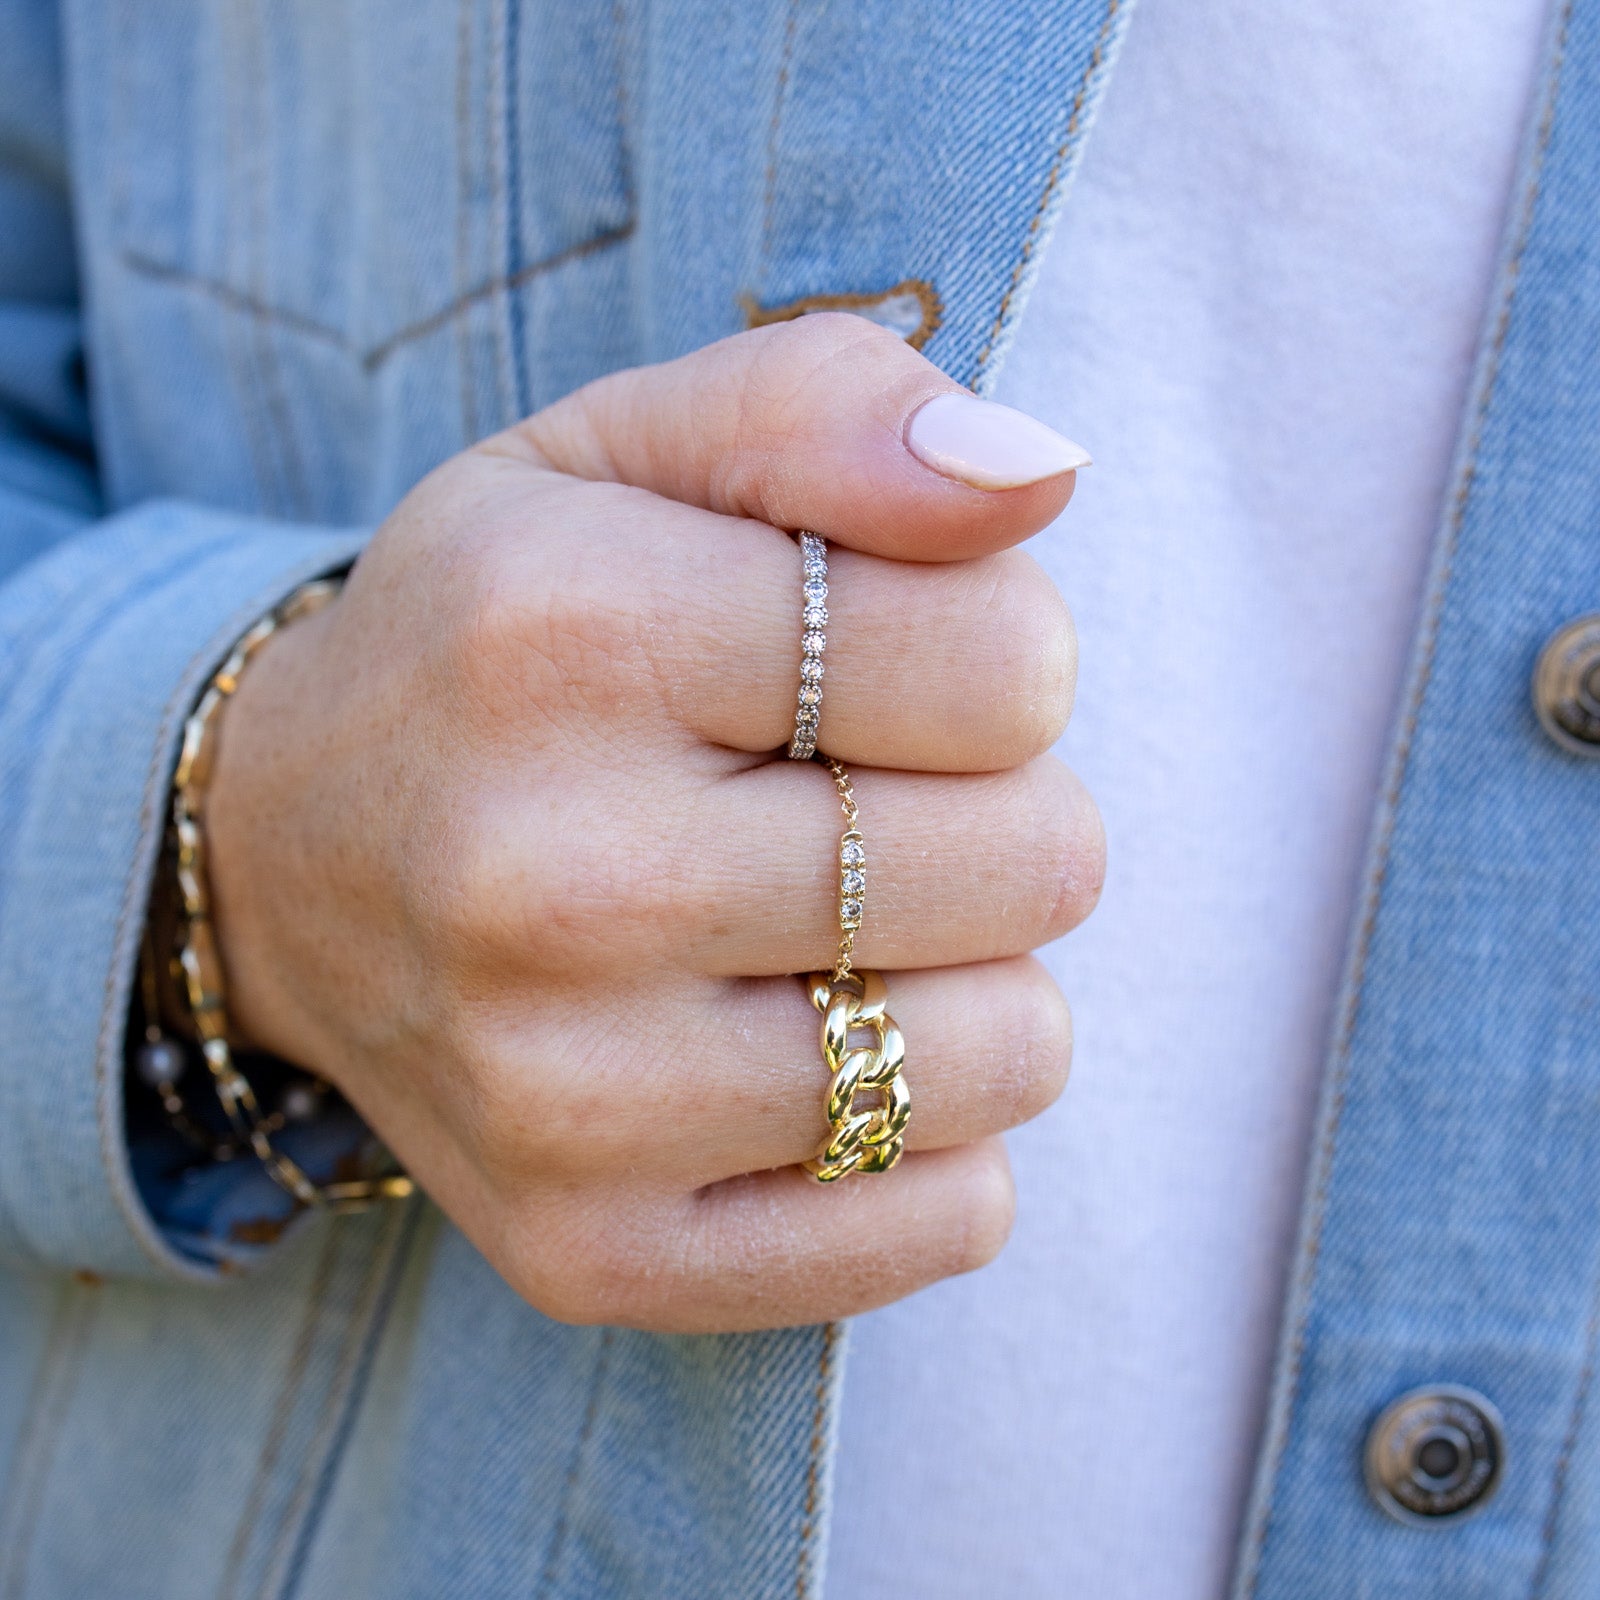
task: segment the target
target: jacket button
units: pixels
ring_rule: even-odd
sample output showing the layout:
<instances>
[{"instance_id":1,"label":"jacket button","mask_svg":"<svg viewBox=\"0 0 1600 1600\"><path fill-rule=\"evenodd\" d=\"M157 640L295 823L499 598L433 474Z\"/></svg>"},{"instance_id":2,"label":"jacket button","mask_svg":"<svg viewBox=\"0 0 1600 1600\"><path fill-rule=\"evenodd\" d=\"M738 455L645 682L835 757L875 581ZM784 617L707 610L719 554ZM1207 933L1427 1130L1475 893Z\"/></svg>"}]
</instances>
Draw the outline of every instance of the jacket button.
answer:
<instances>
[{"instance_id":1,"label":"jacket button","mask_svg":"<svg viewBox=\"0 0 1600 1600\"><path fill-rule=\"evenodd\" d=\"M1569 752L1600 759L1600 615L1591 615L1571 621L1552 635L1539 656L1533 676L1533 701L1542 726L1554 741Z\"/></svg>"},{"instance_id":2,"label":"jacket button","mask_svg":"<svg viewBox=\"0 0 1600 1600\"><path fill-rule=\"evenodd\" d=\"M1368 1489L1379 1507L1402 1522L1421 1523L1458 1516L1483 1505L1499 1483L1504 1451L1501 1419L1494 1405L1482 1394L1460 1386L1438 1385L1412 1390L1393 1401L1374 1422L1366 1442L1365 1467Z\"/></svg>"}]
</instances>

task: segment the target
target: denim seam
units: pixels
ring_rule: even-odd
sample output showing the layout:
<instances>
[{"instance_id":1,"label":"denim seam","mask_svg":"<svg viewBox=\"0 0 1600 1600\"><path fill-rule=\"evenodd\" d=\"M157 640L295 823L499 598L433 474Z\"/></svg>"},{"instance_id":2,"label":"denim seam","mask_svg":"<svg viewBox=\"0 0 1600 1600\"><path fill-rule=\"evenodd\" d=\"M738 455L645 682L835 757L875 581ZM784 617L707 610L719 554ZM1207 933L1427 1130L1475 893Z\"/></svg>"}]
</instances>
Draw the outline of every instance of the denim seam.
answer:
<instances>
[{"instance_id":1,"label":"denim seam","mask_svg":"<svg viewBox=\"0 0 1600 1600\"><path fill-rule=\"evenodd\" d=\"M101 1025L96 1046L96 1094L102 1159L116 1204L144 1254L157 1266L167 1265L146 1240L146 1221L134 1211L116 1178L120 1171L121 1129L113 1126L109 1065L114 1060L120 1062L125 1007L119 1005L120 976L130 938L130 928L136 917L142 931L145 896L141 894L145 869L144 852L137 850L124 883L123 897L113 935L112 956L103 987ZM187 711L187 698L181 690L168 701L147 768L139 832L142 840L149 840L162 825L168 786L168 750ZM185 684L215 645L209 640L188 662L179 683Z\"/></svg>"},{"instance_id":2,"label":"denim seam","mask_svg":"<svg viewBox=\"0 0 1600 1600\"><path fill-rule=\"evenodd\" d=\"M789 85L798 20L799 0L787 0L784 38L775 85L773 108L769 123L764 178L762 221L757 281L764 284L771 257L771 246L776 206L779 139L782 121L787 106Z\"/></svg>"},{"instance_id":3,"label":"denim seam","mask_svg":"<svg viewBox=\"0 0 1600 1600\"><path fill-rule=\"evenodd\" d=\"M544 275L575 261L624 243L635 232L635 221L631 216L624 222L521 267L516 272L478 286L439 310L410 324L359 355L360 366L367 372L375 371L400 348L438 330L481 301L499 294L507 294Z\"/></svg>"},{"instance_id":4,"label":"denim seam","mask_svg":"<svg viewBox=\"0 0 1600 1600\"><path fill-rule=\"evenodd\" d=\"M456 97L454 115L456 138L456 179L457 183L454 266L454 302L459 302L470 281L471 203L473 165L470 135L474 23L476 19L476 0L457 0L457 28ZM470 319L463 315L455 320L456 349L464 444L469 446L477 441L479 433L472 353Z\"/></svg>"},{"instance_id":5,"label":"denim seam","mask_svg":"<svg viewBox=\"0 0 1600 1600\"><path fill-rule=\"evenodd\" d=\"M60 1374L52 1391L41 1396L35 1419L38 1427L37 1447L19 1498L19 1517L6 1542L3 1600L23 1600L29 1555L37 1522L44 1508L46 1482L55 1457L55 1445L59 1437L58 1420L69 1408L100 1299L97 1291L73 1280L65 1290L60 1321L66 1324L60 1340L60 1357L49 1363L48 1377Z\"/></svg>"},{"instance_id":6,"label":"denim seam","mask_svg":"<svg viewBox=\"0 0 1600 1600\"><path fill-rule=\"evenodd\" d=\"M124 249L119 258L124 268L140 276L170 283L213 299L231 311L279 326L339 348L369 374L375 371L400 349L438 330L480 303L580 259L626 242L635 233L636 221L631 215L625 222L523 266L515 275L500 275L466 290L440 309L406 325L373 346L361 349L333 327L271 304L222 282Z\"/></svg>"},{"instance_id":7,"label":"denim seam","mask_svg":"<svg viewBox=\"0 0 1600 1600\"><path fill-rule=\"evenodd\" d=\"M557 1577L573 1512L573 1503L590 1442L597 1424L601 1400L604 1392L615 1330L607 1326L600 1334L585 1412L563 1487L562 1502L550 1538L550 1546L535 1593L536 1598L548 1596Z\"/></svg>"},{"instance_id":8,"label":"denim seam","mask_svg":"<svg viewBox=\"0 0 1600 1600\"><path fill-rule=\"evenodd\" d=\"M241 83L241 9L230 7L223 22L222 75L227 94L222 154L225 199L223 269L225 276L233 276L235 242L245 233L238 209L245 186L238 153L249 143L249 129L242 124L249 89ZM274 504L270 452L261 427L261 416L254 401L255 389L250 368L248 330L226 326L218 343L237 402L261 508Z\"/></svg>"},{"instance_id":9,"label":"denim seam","mask_svg":"<svg viewBox=\"0 0 1600 1600\"><path fill-rule=\"evenodd\" d=\"M156 1266L169 1273L174 1263L160 1252L151 1238L152 1221L134 1206L123 1182L125 1157L119 1105L113 1106L110 1065L122 1066L126 1008L121 976L132 971L135 939L142 930L150 870L166 809L171 755L193 697L190 685L208 662L220 660L229 644L263 614L276 585L271 590L255 594L226 618L224 622L189 659L176 684L160 722L146 774L144 798L140 816L140 839L126 876L102 998L102 1014L96 1049L95 1077L101 1158L113 1199L141 1252ZM320 560L303 564L308 576L326 563Z\"/></svg>"},{"instance_id":10,"label":"denim seam","mask_svg":"<svg viewBox=\"0 0 1600 1600\"><path fill-rule=\"evenodd\" d=\"M221 302L226 308L251 317L271 320L294 332L328 343L359 359L359 353L338 329L288 309L275 306L220 280L177 265L160 261L136 249L124 247L117 257L123 267L136 275L159 282L167 282L204 294Z\"/></svg>"},{"instance_id":11,"label":"denim seam","mask_svg":"<svg viewBox=\"0 0 1600 1600\"><path fill-rule=\"evenodd\" d=\"M17 1543L7 1536L16 1509L30 1498L34 1475L30 1464L45 1448L49 1432L44 1426L44 1414L53 1391L53 1377L69 1342L65 1336L80 1292L80 1282L70 1278L61 1281L49 1321L44 1342L28 1391L28 1400L17 1435L12 1461L4 1483L0 1485L0 1552L16 1551Z\"/></svg>"},{"instance_id":12,"label":"denim seam","mask_svg":"<svg viewBox=\"0 0 1600 1600\"><path fill-rule=\"evenodd\" d=\"M296 1542L317 1487L326 1483L329 1447L341 1437L340 1428L346 1406L351 1402L362 1355L383 1302L383 1291L411 1207L392 1207L355 1296L349 1321L341 1339L335 1370L323 1397L318 1427L307 1446L297 1484L281 1518L274 1541L262 1564L262 1580L255 1594L261 1600L270 1594L282 1596L293 1573ZM350 1226L347 1219L333 1219L335 1230Z\"/></svg>"},{"instance_id":13,"label":"denim seam","mask_svg":"<svg viewBox=\"0 0 1600 1600\"><path fill-rule=\"evenodd\" d=\"M517 279L524 266L524 198L522 185L524 166L521 84L522 78L523 0L507 0L506 8L504 117L506 162L505 185L507 220L504 271L508 284ZM531 385L528 373L525 305L522 297L508 288L503 296L511 369L513 408L509 423L527 414L531 408Z\"/></svg>"},{"instance_id":14,"label":"denim seam","mask_svg":"<svg viewBox=\"0 0 1600 1600\"><path fill-rule=\"evenodd\" d=\"M217 1591L217 1600L233 1600L266 1498L267 1483L279 1459L294 1408L303 1389L332 1281L340 1243L337 1229L330 1226L303 1304L300 1328L289 1355L285 1373L257 1459L250 1486L230 1545Z\"/></svg>"},{"instance_id":15,"label":"denim seam","mask_svg":"<svg viewBox=\"0 0 1600 1600\"><path fill-rule=\"evenodd\" d=\"M976 371L981 374L994 349L1004 327L1009 310L1033 254L1051 201L1065 171L1067 159L1077 140L1082 115L1090 89L1105 57L1122 0L1109 0L1090 58L1077 89L1062 142L1055 155L1013 271L988 336L976 360Z\"/></svg>"},{"instance_id":16,"label":"denim seam","mask_svg":"<svg viewBox=\"0 0 1600 1600\"><path fill-rule=\"evenodd\" d=\"M797 1600L813 1600L812 1580L816 1564L813 1556L817 1527L822 1460L827 1434L827 1402L831 1386L833 1359L839 1335L839 1323L828 1323L824 1327L820 1345L807 1474L804 1513L797 1556L795 1585Z\"/></svg>"},{"instance_id":17,"label":"denim seam","mask_svg":"<svg viewBox=\"0 0 1600 1600\"><path fill-rule=\"evenodd\" d=\"M111 57L108 116L108 136L112 149L132 147L125 125L133 98L131 78L134 54L128 34L132 7L110 7L104 14ZM135 164L127 161L114 161L107 164L106 176L108 209L113 237L120 240L128 237L132 227L129 179Z\"/></svg>"},{"instance_id":18,"label":"denim seam","mask_svg":"<svg viewBox=\"0 0 1600 1600\"><path fill-rule=\"evenodd\" d=\"M271 323L256 319L250 324L266 412L267 428L286 493L286 510L297 520L309 519L311 500ZM252 164L248 281L256 298L265 299L271 235L267 161L258 157ZM274 149L271 121L272 96L267 92L268 64L264 25L259 0L244 0L255 70L247 73L252 89L257 150Z\"/></svg>"},{"instance_id":19,"label":"denim seam","mask_svg":"<svg viewBox=\"0 0 1600 1600\"><path fill-rule=\"evenodd\" d=\"M310 1510L301 1518L278 1592L278 1600L291 1600L298 1594L322 1510L328 1500L364 1398L377 1351L388 1328L395 1303L425 1211L425 1203L418 1196L398 1209L388 1261L359 1345L336 1421L312 1486Z\"/></svg>"},{"instance_id":20,"label":"denim seam","mask_svg":"<svg viewBox=\"0 0 1600 1600\"><path fill-rule=\"evenodd\" d=\"M627 46L628 26L625 0L612 0L611 14L615 47L616 81L616 112L618 132L618 165L622 184L626 214L631 220L638 210L633 165L631 127L632 113L627 78L629 55Z\"/></svg>"},{"instance_id":21,"label":"denim seam","mask_svg":"<svg viewBox=\"0 0 1600 1600\"><path fill-rule=\"evenodd\" d=\"M489 262L497 267L508 258L509 198L506 192L507 157L504 147L507 130L505 114L506 82L506 40L509 0L490 0L486 31L488 40L486 102L489 214L493 220L488 245ZM489 309L495 348L494 371L497 401L492 425L497 428L506 427L512 419L514 383L510 376L509 328L501 282L504 273L497 272Z\"/></svg>"},{"instance_id":22,"label":"denim seam","mask_svg":"<svg viewBox=\"0 0 1600 1600\"><path fill-rule=\"evenodd\" d=\"M1551 1501L1542 1530L1540 1558L1530 1585L1529 1600L1542 1600L1552 1560L1555 1537L1564 1503L1570 1463L1585 1416L1595 1365L1597 1336L1600 1336L1600 1283L1591 1299L1591 1310L1585 1335L1585 1354L1568 1423L1552 1476Z\"/></svg>"},{"instance_id":23,"label":"denim seam","mask_svg":"<svg viewBox=\"0 0 1600 1600\"><path fill-rule=\"evenodd\" d=\"M1284 1418L1263 1482L1274 1483L1288 1447L1292 1414L1298 1400L1323 1231L1347 1092L1350 1054L1360 1015L1368 956L1381 909L1393 835L1409 769L1410 755L1430 683L1444 603L1453 575L1453 561L1471 496L1484 427L1491 408L1520 279L1520 270L1542 184L1544 159L1554 123L1567 25L1574 0L1564 0L1530 176L1524 193L1514 248L1508 258L1488 357L1482 373L1471 431L1451 503L1444 540L1423 616L1419 654L1406 712L1394 747L1391 776L1383 799L1384 822L1373 852L1360 928L1351 964L1347 999L1332 1051L1333 1076L1316 1155L1317 1184L1312 1196L1298 1291L1299 1313L1289 1348L1282 1413ZM1251 1600L1258 1587L1261 1557L1272 1527L1272 1502L1267 1500L1245 1555L1245 1579L1238 1600Z\"/></svg>"}]
</instances>

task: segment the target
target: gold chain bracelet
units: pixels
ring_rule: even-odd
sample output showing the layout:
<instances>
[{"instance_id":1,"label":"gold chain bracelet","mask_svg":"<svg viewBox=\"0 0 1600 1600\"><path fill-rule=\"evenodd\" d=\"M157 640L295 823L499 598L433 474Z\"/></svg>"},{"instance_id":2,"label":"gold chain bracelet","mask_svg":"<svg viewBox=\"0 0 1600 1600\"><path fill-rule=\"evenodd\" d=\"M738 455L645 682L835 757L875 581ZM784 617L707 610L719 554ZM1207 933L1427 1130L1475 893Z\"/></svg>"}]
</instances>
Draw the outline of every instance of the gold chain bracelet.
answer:
<instances>
[{"instance_id":1,"label":"gold chain bracelet","mask_svg":"<svg viewBox=\"0 0 1600 1600\"><path fill-rule=\"evenodd\" d=\"M178 904L175 967L183 1002L234 1141L254 1153L269 1174L301 1205L336 1210L359 1209L381 1200L404 1198L413 1193L413 1181L402 1173L320 1184L272 1140L285 1123L282 1112L264 1113L252 1086L238 1066L230 1040L225 977L212 919L204 804L213 771L221 714L252 658L278 630L323 609L339 592L343 580L323 579L303 585L243 635L210 682L184 726L180 756L174 778L170 813ZM195 1126L171 1080L155 1083L158 1071L173 1064L174 1043L149 1037L141 1052L155 1065L143 1074L161 1094L169 1119L182 1132ZM228 1141L217 1141L215 1152L233 1151ZM327 1087L312 1079L319 1092Z\"/></svg>"}]
</instances>

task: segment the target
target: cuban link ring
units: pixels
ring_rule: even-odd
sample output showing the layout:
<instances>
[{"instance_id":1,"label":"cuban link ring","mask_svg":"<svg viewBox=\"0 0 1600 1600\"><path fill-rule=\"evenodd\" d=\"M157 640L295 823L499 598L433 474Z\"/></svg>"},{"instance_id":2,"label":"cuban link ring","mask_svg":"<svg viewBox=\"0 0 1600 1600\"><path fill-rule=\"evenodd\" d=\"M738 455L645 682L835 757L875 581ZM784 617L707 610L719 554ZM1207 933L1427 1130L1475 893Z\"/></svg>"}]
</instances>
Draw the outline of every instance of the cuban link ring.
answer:
<instances>
[{"instance_id":1,"label":"cuban link ring","mask_svg":"<svg viewBox=\"0 0 1600 1600\"><path fill-rule=\"evenodd\" d=\"M799 689L794 731L788 750L789 759L808 760L816 754L824 669L822 658L826 648L828 570L825 540L813 533L803 530L799 535L803 564L803 588L801 681Z\"/></svg>"},{"instance_id":2,"label":"cuban link ring","mask_svg":"<svg viewBox=\"0 0 1600 1600\"><path fill-rule=\"evenodd\" d=\"M858 813L848 773L837 761L828 761L847 824L839 845L839 950L833 971L813 973L803 979L809 999L822 1016L821 1055L830 1080L825 1110L830 1132L817 1156L805 1164L805 1170L820 1183L834 1182L854 1172L888 1172L901 1158L910 1110L910 1093L904 1079L905 1040L886 1008L888 989L880 973L852 970L853 948L863 918L866 887L865 843L856 825Z\"/></svg>"}]
</instances>

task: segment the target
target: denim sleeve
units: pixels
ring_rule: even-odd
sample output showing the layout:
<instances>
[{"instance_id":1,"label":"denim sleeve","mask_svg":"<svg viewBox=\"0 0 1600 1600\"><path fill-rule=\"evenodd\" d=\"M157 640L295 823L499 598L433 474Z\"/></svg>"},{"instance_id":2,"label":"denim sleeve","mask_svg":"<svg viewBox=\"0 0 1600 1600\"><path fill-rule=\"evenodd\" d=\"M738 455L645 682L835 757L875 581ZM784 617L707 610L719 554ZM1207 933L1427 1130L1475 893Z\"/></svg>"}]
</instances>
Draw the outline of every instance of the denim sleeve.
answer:
<instances>
[{"instance_id":1,"label":"denim sleeve","mask_svg":"<svg viewBox=\"0 0 1600 1600\"><path fill-rule=\"evenodd\" d=\"M0 0L0 1260L105 1273L206 1277L262 1249L260 1218L283 1215L283 1198L252 1162L201 1172L182 1184L136 1181L124 1124L124 1033L140 934L182 719L236 636L299 582L348 562L362 543L359 530L293 527L190 504L154 502L105 516L95 470L84 377L68 181L63 149L54 7L41 0ZM342 1135L326 1126L302 1135L313 1145Z\"/></svg>"}]
</instances>

